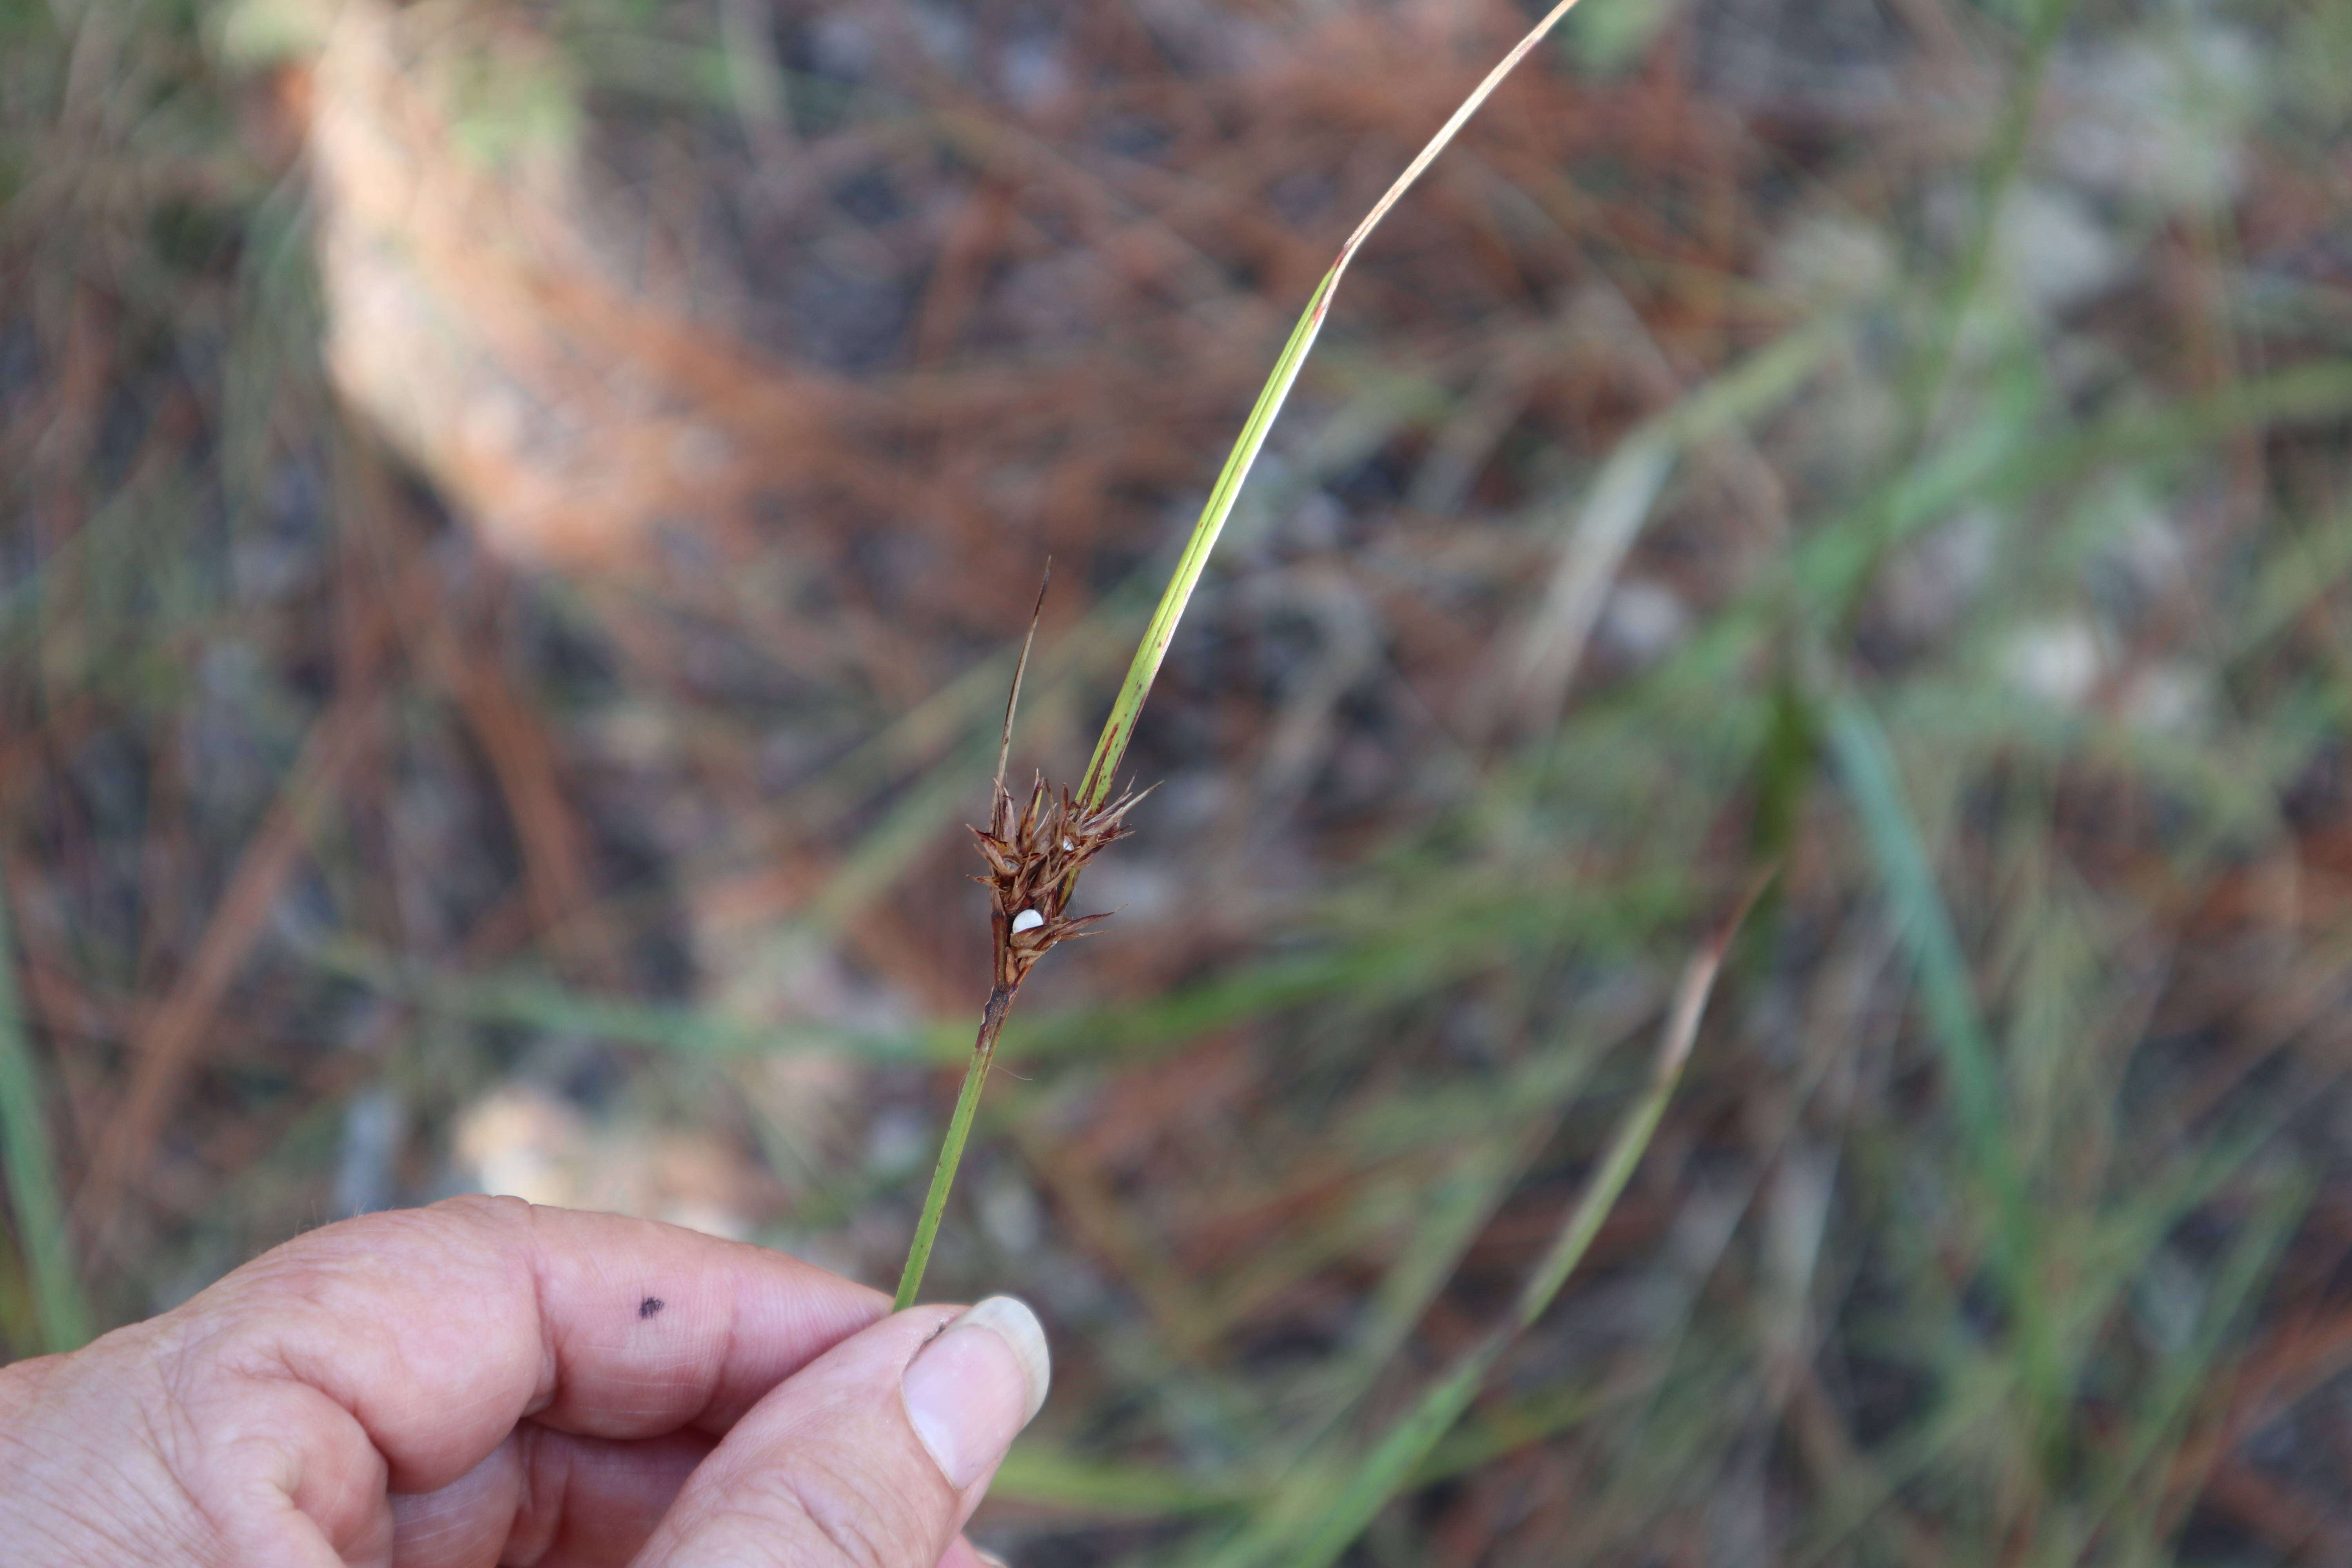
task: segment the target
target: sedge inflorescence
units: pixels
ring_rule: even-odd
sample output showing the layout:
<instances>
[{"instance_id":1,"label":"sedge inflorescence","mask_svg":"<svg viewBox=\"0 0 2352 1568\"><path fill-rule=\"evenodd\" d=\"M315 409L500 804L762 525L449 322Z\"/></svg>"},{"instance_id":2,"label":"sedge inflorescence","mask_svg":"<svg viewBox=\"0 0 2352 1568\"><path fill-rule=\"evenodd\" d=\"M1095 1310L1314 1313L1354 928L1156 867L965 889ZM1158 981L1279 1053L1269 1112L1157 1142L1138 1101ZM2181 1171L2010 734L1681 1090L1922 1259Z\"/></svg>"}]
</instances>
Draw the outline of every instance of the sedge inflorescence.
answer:
<instances>
[{"instance_id":1,"label":"sedge inflorescence","mask_svg":"<svg viewBox=\"0 0 2352 1568\"><path fill-rule=\"evenodd\" d=\"M995 986L1003 991L1016 990L1038 958L1065 939L1086 934L1105 914L1071 917L1064 912L1080 870L1097 853L1131 831L1124 817L1143 795L1131 790L1097 808L1082 805L1067 788L1050 790L1039 774L1024 806L1000 783L995 786L989 826L971 828L989 872L973 879L992 889Z\"/></svg>"}]
</instances>

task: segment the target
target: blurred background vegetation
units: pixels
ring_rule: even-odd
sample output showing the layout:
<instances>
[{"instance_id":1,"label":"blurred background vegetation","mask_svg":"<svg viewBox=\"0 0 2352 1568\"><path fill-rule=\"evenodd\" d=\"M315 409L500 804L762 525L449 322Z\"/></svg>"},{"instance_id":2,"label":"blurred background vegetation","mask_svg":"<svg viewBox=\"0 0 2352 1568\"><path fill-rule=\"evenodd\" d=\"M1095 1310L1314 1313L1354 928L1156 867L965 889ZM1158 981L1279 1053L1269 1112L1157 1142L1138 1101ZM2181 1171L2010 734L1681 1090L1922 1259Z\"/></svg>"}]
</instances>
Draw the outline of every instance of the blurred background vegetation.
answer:
<instances>
[{"instance_id":1,"label":"blurred background vegetation","mask_svg":"<svg viewBox=\"0 0 2352 1568\"><path fill-rule=\"evenodd\" d=\"M1045 966L1013 1026L930 1277L935 1296L1019 1290L1055 1334L1057 1387L975 1531L1022 1565L1297 1562L1297 1523L1387 1421L1500 1314L1631 1100L1674 972L1759 864L1785 868L1736 948L1681 1096L1581 1275L1359 1542L1358 1563L2339 1563L2352 1551L2352 8L2330 0L1586 0L1384 227L1357 270L1180 635L1130 764L1159 789L1085 889L1115 921ZM21 1355L162 1309L305 1226L472 1188L654 1215L763 1241L887 1287L902 1254L987 970L971 853L1010 659L1045 556L1057 564L1014 762L1075 775L1166 566L1291 320L1348 228L1528 19L1509 0L0 0L0 1335Z\"/></svg>"}]
</instances>

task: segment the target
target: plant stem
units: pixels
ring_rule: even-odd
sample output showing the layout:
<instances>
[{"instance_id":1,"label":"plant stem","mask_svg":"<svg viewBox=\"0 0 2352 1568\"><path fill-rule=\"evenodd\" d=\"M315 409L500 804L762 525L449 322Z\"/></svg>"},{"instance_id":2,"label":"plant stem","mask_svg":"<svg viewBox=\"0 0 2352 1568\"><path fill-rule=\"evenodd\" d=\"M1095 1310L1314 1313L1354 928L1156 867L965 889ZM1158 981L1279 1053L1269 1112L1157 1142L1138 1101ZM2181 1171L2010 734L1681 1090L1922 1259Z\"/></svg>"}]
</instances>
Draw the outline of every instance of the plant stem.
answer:
<instances>
[{"instance_id":1,"label":"plant stem","mask_svg":"<svg viewBox=\"0 0 2352 1568\"><path fill-rule=\"evenodd\" d=\"M1548 12L1482 79L1380 198L1347 240L1309 298L1224 463L1127 672L1076 794L1077 804L1087 811L1103 811L1116 794L1116 778L1145 700L1214 544L1323 325L1332 298L1349 264L1391 207L1405 195L1512 69L1547 36L1579 0L1556 0ZM997 1034L1018 983L993 990L896 1297L898 1310L913 1304L992 1055ZM1001 792L1013 714L1031 643L1025 641L1000 744L997 784ZM1066 905L1074 892L1080 866L1073 865L1059 883L1059 902ZM1034 610L1029 637L1034 641L1038 614Z\"/></svg>"},{"instance_id":2,"label":"plant stem","mask_svg":"<svg viewBox=\"0 0 2352 1568\"><path fill-rule=\"evenodd\" d=\"M1003 1023L1019 988L1000 985L992 990L984 1008L973 1050L943 1143L894 1300L894 1312L913 1306L930 1255Z\"/></svg>"}]
</instances>

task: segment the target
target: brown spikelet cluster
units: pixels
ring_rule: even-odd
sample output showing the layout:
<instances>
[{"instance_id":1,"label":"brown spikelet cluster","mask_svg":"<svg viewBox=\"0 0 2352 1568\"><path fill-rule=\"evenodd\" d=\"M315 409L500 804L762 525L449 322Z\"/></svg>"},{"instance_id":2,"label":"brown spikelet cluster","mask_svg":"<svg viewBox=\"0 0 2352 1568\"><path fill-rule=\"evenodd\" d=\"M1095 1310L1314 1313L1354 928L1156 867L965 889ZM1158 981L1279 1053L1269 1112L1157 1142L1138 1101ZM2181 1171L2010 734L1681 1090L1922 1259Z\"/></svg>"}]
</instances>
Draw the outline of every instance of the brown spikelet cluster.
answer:
<instances>
[{"instance_id":1,"label":"brown spikelet cluster","mask_svg":"<svg viewBox=\"0 0 2352 1568\"><path fill-rule=\"evenodd\" d=\"M1131 790L1097 810L1079 805L1066 787L1054 793L1038 775L1024 808L1000 783L996 784L990 826L971 828L990 873L973 879L992 889L995 986L1002 991L1016 990L1038 958L1064 939L1084 934L1103 914L1069 918L1063 912L1078 873L1096 854L1131 831L1123 818L1143 795Z\"/></svg>"}]
</instances>

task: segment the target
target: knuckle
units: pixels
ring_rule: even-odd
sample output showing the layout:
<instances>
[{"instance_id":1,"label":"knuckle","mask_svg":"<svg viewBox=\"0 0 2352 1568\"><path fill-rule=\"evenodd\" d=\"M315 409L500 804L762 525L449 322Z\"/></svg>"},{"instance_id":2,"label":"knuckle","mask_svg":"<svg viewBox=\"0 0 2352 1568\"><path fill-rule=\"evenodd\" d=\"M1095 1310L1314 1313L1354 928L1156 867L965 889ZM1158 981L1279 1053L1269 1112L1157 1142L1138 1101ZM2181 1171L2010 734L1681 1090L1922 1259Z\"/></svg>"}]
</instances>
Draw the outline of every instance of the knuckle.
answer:
<instances>
[{"instance_id":1,"label":"knuckle","mask_svg":"<svg viewBox=\"0 0 2352 1568\"><path fill-rule=\"evenodd\" d=\"M421 1252L445 1258L487 1253L531 1226L532 1206L520 1198L472 1194L444 1200L426 1208L385 1211L338 1222L299 1236L249 1263L187 1305L200 1313L223 1307L248 1308L257 1294L278 1303L323 1308L335 1306L347 1289L368 1288L402 1267L394 1260Z\"/></svg>"},{"instance_id":2,"label":"knuckle","mask_svg":"<svg viewBox=\"0 0 2352 1568\"><path fill-rule=\"evenodd\" d=\"M505 1232L530 1225L535 1206L521 1197L509 1194L467 1194L441 1199L421 1213Z\"/></svg>"},{"instance_id":3,"label":"knuckle","mask_svg":"<svg viewBox=\"0 0 2352 1568\"><path fill-rule=\"evenodd\" d=\"M853 1489L846 1490L837 1486L811 1486L795 1483L793 1488L812 1527L828 1546L841 1568L894 1568L907 1562L910 1554L898 1548L907 1541L906 1529L893 1529L869 1498Z\"/></svg>"}]
</instances>

